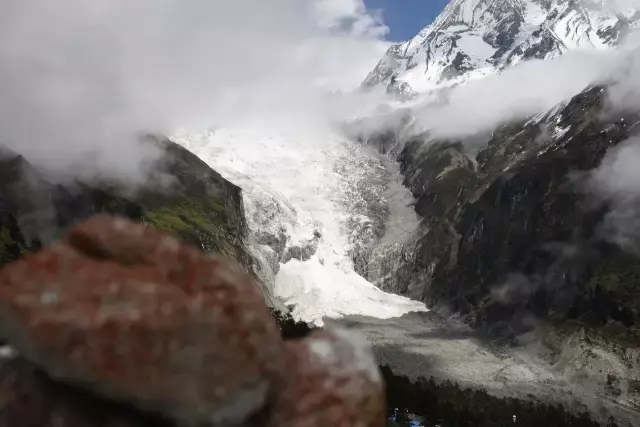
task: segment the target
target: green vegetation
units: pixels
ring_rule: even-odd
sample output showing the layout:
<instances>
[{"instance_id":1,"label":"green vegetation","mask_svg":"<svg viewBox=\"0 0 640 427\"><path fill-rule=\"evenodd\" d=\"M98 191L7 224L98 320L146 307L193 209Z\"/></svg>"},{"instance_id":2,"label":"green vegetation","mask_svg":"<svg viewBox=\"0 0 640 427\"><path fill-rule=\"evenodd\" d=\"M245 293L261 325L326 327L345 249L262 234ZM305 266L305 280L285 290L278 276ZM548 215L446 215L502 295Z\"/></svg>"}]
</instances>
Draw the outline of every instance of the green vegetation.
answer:
<instances>
[{"instance_id":1,"label":"green vegetation","mask_svg":"<svg viewBox=\"0 0 640 427\"><path fill-rule=\"evenodd\" d=\"M0 255L3 259L8 257L11 251L11 248L16 245L11 237L10 232L5 228L0 229L0 230Z\"/></svg>"},{"instance_id":2,"label":"green vegetation","mask_svg":"<svg viewBox=\"0 0 640 427\"><path fill-rule=\"evenodd\" d=\"M177 200L173 200L154 209L148 209L144 211L142 219L151 226L172 232L185 241L203 248L207 251L217 251L226 256L235 257L236 251L229 242L234 239L224 231L226 219L224 206L212 198L199 199L184 197Z\"/></svg>"},{"instance_id":3,"label":"green vegetation","mask_svg":"<svg viewBox=\"0 0 640 427\"><path fill-rule=\"evenodd\" d=\"M605 262L588 283L588 289L595 301L596 309L613 320L620 321L628 327L637 326L640 319L640 260L634 257L624 256L618 256Z\"/></svg>"},{"instance_id":4,"label":"green vegetation","mask_svg":"<svg viewBox=\"0 0 640 427\"><path fill-rule=\"evenodd\" d=\"M30 252L23 241L17 241L13 238L9 229L3 226L0 230L0 265L1 265L14 260Z\"/></svg>"},{"instance_id":5,"label":"green vegetation","mask_svg":"<svg viewBox=\"0 0 640 427\"><path fill-rule=\"evenodd\" d=\"M6 206L0 217L0 265L18 258L23 254L40 246L38 241L25 241L15 218L31 214L42 208L31 201L26 193L33 192L50 208L54 221L47 225L47 241L58 238L79 222L99 212L123 216L173 233L183 241L209 252L217 252L236 261L248 270L252 261L243 244L246 227L242 206L241 189L227 181L194 154L165 138L157 136L148 136L142 140L155 146L165 153L144 169L144 185L132 185L125 180L97 178L87 182L80 181L61 185L52 184L23 158L9 153L4 157L0 155L0 174L4 175L0 183L0 192ZM29 233L40 233L39 224L29 224ZM28 188L29 192L15 190L23 187ZM29 177L27 187L24 177Z\"/></svg>"},{"instance_id":6,"label":"green vegetation","mask_svg":"<svg viewBox=\"0 0 640 427\"><path fill-rule=\"evenodd\" d=\"M640 302L640 296L638 291L640 291L640 259L620 259L616 258L605 263L589 283L591 289L598 287L604 292L610 292L614 293L624 301L634 303L637 309Z\"/></svg>"}]
</instances>

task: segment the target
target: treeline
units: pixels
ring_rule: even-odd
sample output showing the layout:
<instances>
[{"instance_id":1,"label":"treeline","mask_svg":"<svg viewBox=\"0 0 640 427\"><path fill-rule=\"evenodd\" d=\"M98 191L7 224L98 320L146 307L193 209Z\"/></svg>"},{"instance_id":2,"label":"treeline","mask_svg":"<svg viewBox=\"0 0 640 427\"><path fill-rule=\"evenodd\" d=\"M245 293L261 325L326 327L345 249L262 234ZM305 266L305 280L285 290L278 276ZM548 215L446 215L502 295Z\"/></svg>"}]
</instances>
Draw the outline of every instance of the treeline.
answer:
<instances>
[{"instance_id":1,"label":"treeline","mask_svg":"<svg viewBox=\"0 0 640 427\"><path fill-rule=\"evenodd\" d=\"M463 389L451 381L437 382L432 378L428 379L422 378L412 383L407 377L395 375L388 366L382 366L382 370L387 386L387 396L390 417L395 413L396 425L409 427L411 419L409 413L418 415L424 420L423 425L430 427L438 425L442 427L591 427L601 426L586 413L576 415L568 411L562 406L512 398L500 398L489 395L486 391L467 388ZM607 427L618 427L613 420ZM396 413L396 407L401 409Z\"/></svg>"},{"instance_id":2,"label":"treeline","mask_svg":"<svg viewBox=\"0 0 640 427\"><path fill-rule=\"evenodd\" d=\"M428 379L422 378L414 382L403 376L395 375L387 365L381 368L387 387L387 405L390 422L388 426L412 426L412 413L424 420L423 425L429 427L600 427L600 423L595 422L587 413L577 414L567 411L562 405L552 405L537 401L524 400L513 398L500 398L489 395L486 391L460 387L451 381L437 382L432 378ZM305 322L295 322L291 315L274 314L281 328L283 337L287 339L302 338L312 330ZM619 427L613 420L606 427Z\"/></svg>"}]
</instances>

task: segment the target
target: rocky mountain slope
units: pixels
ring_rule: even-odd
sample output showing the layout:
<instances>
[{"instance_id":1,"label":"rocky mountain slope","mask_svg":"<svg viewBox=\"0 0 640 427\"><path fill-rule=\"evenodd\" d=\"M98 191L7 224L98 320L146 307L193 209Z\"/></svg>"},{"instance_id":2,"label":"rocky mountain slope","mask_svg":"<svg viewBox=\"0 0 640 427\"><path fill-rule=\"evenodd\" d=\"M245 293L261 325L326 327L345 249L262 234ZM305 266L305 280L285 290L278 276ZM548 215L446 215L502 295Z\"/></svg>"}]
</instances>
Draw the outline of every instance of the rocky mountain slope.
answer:
<instances>
[{"instance_id":1,"label":"rocky mountain slope","mask_svg":"<svg viewBox=\"0 0 640 427\"><path fill-rule=\"evenodd\" d=\"M413 102L370 121L362 119L349 132L400 163L403 183L414 195L414 208L423 220L411 238L394 247L381 243L370 247L362 274L385 290L422 300L446 319L461 320L482 336L514 348L506 352L534 358L554 378L612 405L597 415L603 422L617 407L627 413L626 424L637 425L640 408L640 311L637 238L632 224L619 231L620 216L634 224L639 215L633 198L624 197L624 207L598 193L594 181L598 170L616 151L635 143L640 115L638 108L611 109L608 86L592 86L548 111L523 119L506 121L488 133L448 139L413 132ZM388 91L408 97L430 93L502 70L524 60L555 58L573 49L606 49L614 47L639 23L640 14L633 10L613 9L614 2L537 0L521 1L453 0L435 22L407 43L392 46L362 86L386 86ZM438 359L438 355L407 342L394 368L411 376L428 362L442 370L454 371L465 364ZM556 399L549 383L534 394ZM369 133L373 122L387 123L381 132ZM468 339L459 337L450 339L463 345ZM424 349L430 347L429 339L424 339ZM404 322L418 329L407 317ZM379 353L392 351L379 346ZM438 341L447 350L451 345Z\"/></svg>"},{"instance_id":2,"label":"rocky mountain slope","mask_svg":"<svg viewBox=\"0 0 640 427\"><path fill-rule=\"evenodd\" d=\"M455 84L495 72L524 60L533 59L550 59L561 55L569 50L583 48L607 48L618 44L630 28L638 24L640 17L636 10L614 9L613 2L592 0L452 0L438 18L410 41L391 46L384 57L364 81L363 86L368 87L383 85L391 91L409 94L415 91L421 92L438 87Z\"/></svg>"},{"instance_id":3,"label":"rocky mountain slope","mask_svg":"<svg viewBox=\"0 0 640 427\"><path fill-rule=\"evenodd\" d=\"M398 157L406 185L416 198L415 209L423 219L412 243L382 254L368 272L368 278L383 288L419 299L445 315L455 314L474 327L516 345L529 342L534 336L546 345L548 362L560 373L627 407L640 409L640 360L636 351L640 341L639 257L615 244L603 230L614 206L602 202L587 191L589 178L608 152L636 135L640 116L638 112L605 114L607 88L591 87L553 110L521 122L507 124L495 130L478 149L472 150L466 140L432 140L426 135L402 142L389 133L368 140L382 151L402 147Z\"/></svg>"},{"instance_id":4,"label":"rocky mountain slope","mask_svg":"<svg viewBox=\"0 0 640 427\"><path fill-rule=\"evenodd\" d=\"M163 138L150 137L143 143L158 145L165 154L150 170L147 185L131 189L128 184L115 181L77 181L60 184L53 181L33 166L23 156L5 149L0 152L0 266L55 240L67 229L83 219L102 212L122 215L173 232L185 241L206 251L219 252L236 260L249 271L253 262L244 245L244 237L247 233L241 190L226 180L189 151ZM161 182L168 184L152 184Z\"/></svg>"}]
</instances>

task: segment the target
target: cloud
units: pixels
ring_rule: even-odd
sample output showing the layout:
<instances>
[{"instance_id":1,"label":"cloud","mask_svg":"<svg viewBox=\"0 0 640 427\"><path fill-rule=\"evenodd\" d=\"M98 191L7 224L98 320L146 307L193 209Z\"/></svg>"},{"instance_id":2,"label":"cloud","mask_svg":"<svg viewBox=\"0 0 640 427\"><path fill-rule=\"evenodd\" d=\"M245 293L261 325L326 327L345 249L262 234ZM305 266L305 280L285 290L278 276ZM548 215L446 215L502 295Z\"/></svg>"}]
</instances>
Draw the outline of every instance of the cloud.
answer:
<instances>
[{"instance_id":1,"label":"cloud","mask_svg":"<svg viewBox=\"0 0 640 427\"><path fill-rule=\"evenodd\" d=\"M609 8L614 11L618 13L623 13L631 11L636 11L640 9L640 0L601 0L602 5ZM583 0L583 2L591 1L593 4L593 0Z\"/></svg>"},{"instance_id":2,"label":"cloud","mask_svg":"<svg viewBox=\"0 0 640 427\"><path fill-rule=\"evenodd\" d=\"M98 170L116 175L136 177L141 161L156 153L135 143L135 136L139 131L172 132L179 128L230 121L241 122L247 115L273 111L329 110L311 104L327 97L326 91L347 90L357 86L388 46L380 37L385 30L378 17L369 14L361 1L351 0L232 0L97 0L89 2L82 0L7 0L0 4L0 142L34 161L57 171L73 169L77 173Z\"/></svg>"},{"instance_id":3,"label":"cloud","mask_svg":"<svg viewBox=\"0 0 640 427\"><path fill-rule=\"evenodd\" d=\"M523 118L546 111L558 104L571 98L590 84L608 79L616 66L619 54L614 51L592 51L573 51L553 60L534 60L521 63L498 74L491 75L453 88L443 93L445 100L440 99L437 105L430 102L416 110L416 121L415 132L419 133L428 130L434 137L465 137L492 130L499 125L508 121Z\"/></svg>"},{"instance_id":4,"label":"cloud","mask_svg":"<svg viewBox=\"0 0 640 427\"><path fill-rule=\"evenodd\" d=\"M590 174L589 189L598 198L604 201L610 206L611 210L605 217L602 228L602 235L611 241L618 244L623 248L640 255L640 185L640 167L640 137L630 139L609 151L603 160L601 165Z\"/></svg>"},{"instance_id":5,"label":"cloud","mask_svg":"<svg viewBox=\"0 0 640 427\"><path fill-rule=\"evenodd\" d=\"M380 11L368 11L363 0L316 0L314 6L320 25L325 28L345 30L354 35L381 38L387 35L389 30L382 21L382 16Z\"/></svg>"},{"instance_id":6,"label":"cloud","mask_svg":"<svg viewBox=\"0 0 640 427\"><path fill-rule=\"evenodd\" d=\"M640 105L640 56L640 32L636 31L623 37L619 49L580 49L572 50L553 60L533 60L525 61L499 72L471 80L453 87L444 87L424 93L414 102L405 105L412 110L415 120L409 134L420 135L428 131L431 136L437 138L462 138L489 132L505 122L522 119L546 111L576 95L591 84L617 82L611 86L611 105L617 108L631 108ZM585 6L629 16L640 9L640 0L582 0Z\"/></svg>"},{"instance_id":7,"label":"cloud","mask_svg":"<svg viewBox=\"0 0 640 427\"><path fill-rule=\"evenodd\" d=\"M640 106L640 33L635 33L629 37L626 45L621 49L620 56L620 60L616 62L616 67L611 76L612 83L608 90L609 107L615 111L634 109Z\"/></svg>"}]
</instances>

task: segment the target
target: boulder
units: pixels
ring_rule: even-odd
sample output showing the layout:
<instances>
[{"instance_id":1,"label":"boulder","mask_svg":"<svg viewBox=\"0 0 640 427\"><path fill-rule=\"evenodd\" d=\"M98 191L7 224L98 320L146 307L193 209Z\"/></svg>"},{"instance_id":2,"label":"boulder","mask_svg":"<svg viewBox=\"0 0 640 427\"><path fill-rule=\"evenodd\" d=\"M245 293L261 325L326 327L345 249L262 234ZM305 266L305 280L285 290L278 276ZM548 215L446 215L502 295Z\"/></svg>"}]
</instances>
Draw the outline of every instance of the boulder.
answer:
<instances>
[{"instance_id":1,"label":"boulder","mask_svg":"<svg viewBox=\"0 0 640 427\"><path fill-rule=\"evenodd\" d=\"M278 328L264 300L259 285L230 263L183 244L167 233L120 218L97 216L74 229L63 241L5 267L0 276L0 314L2 335L27 358L41 367L54 379L83 386L109 398L131 402L142 409L156 411L188 423L237 423L262 407L273 381L284 369L283 345Z\"/></svg>"},{"instance_id":2,"label":"boulder","mask_svg":"<svg viewBox=\"0 0 640 427\"><path fill-rule=\"evenodd\" d=\"M0 272L0 337L17 350L8 353L11 360L0 361L0 426L79 427L83 426L252 427L383 427L385 420L384 383L366 340L339 328L315 331L299 340L285 341L258 284L234 263L184 244L170 234L121 217L98 215L78 225L58 242L5 266Z\"/></svg>"}]
</instances>

